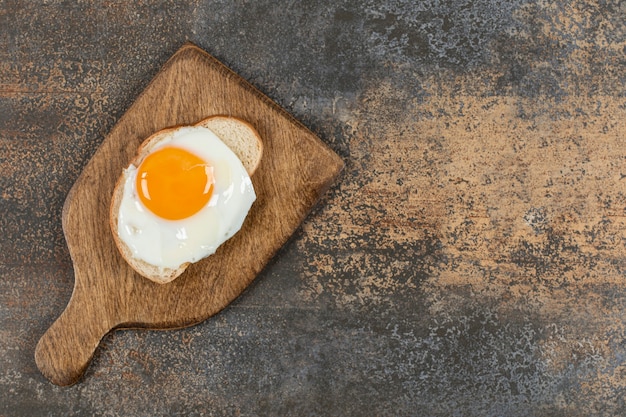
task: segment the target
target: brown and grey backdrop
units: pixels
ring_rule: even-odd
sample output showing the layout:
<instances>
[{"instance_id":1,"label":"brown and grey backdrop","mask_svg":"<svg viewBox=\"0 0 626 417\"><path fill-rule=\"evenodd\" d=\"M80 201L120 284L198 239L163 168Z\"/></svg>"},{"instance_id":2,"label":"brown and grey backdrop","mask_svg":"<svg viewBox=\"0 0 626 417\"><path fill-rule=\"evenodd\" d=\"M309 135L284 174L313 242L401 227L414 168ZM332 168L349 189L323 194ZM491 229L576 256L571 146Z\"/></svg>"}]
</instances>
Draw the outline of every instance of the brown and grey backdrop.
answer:
<instances>
[{"instance_id":1,"label":"brown and grey backdrop","mask_svg":"<svg viewBox=\"0 0 626 417\"><path fill-rule=\"evenodd\" d=\"M0 416L137 416L282 415L305 416L618 416L626 414L626 1L389 0L339 1L59 1L0 0ZM218 58L308 126L347 162L343 174L296 233L247 291L219 315L195 327L174 331L118 331L105 337L81 383L68 388L55 387L39 374L33 356L36 342L65 307L73 287L73 270L61 228L61 208L67 192L105 136L167 59L188 39Z\"/></svg>"}]
</instances>

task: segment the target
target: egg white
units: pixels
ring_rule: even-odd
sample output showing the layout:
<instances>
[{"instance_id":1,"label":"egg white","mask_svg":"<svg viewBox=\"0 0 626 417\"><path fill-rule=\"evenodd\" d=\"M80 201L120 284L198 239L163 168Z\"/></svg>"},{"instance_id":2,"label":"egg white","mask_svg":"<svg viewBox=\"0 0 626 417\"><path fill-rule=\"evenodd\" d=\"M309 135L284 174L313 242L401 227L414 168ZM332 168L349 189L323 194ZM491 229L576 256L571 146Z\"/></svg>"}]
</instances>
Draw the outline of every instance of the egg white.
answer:
<instances>
[{"instance_id":1,"label":"egg white","mask_svg":"<svg viewBox=\"0 0 626 417\"><path fill-rule=\"evenodd\" d=\"M187 262L196 262L214 253L220 245L233 236L241 227L249 210L256 199L256 195L249 175L236 155L210 130L203 127L196 126L181 128L155 146L152 152L165 146L174 146L191 152L209 163L214 169L213 173L215 181L213 193L208 203L198 212L187 218L179 220L169 220L158 217L145 207L139 198L136 188L137 167L131 164L124 172L124 184L123 195L119 210L117 230L119 238L131 249L134 257L160 268L170 268L175 269Z\"/></svg>"}]
</instances>

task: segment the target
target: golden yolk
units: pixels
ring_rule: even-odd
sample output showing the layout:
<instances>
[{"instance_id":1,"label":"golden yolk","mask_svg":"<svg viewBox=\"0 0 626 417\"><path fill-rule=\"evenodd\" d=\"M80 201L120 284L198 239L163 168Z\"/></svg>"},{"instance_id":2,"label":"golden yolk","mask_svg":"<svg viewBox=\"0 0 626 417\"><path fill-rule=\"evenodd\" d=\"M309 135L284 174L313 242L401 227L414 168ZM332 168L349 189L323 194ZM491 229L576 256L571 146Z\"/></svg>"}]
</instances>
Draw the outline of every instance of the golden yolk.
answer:
<instances>
[{"instance_id":1,"label":"golden yolk","mask_svg":"<svg viewBox=\"0 0 626 417\"><path fill-rule=\"evenodd\" d=\"M136 187L141 201L149 210L159 217L170 220L178 220L186 218L196 213L208 203L213 191L214 180L212 167L199 157L183 149L172 147L165 147L154 152L146 157L138 169L136 181Z\"/></svg>"}]
</instances>

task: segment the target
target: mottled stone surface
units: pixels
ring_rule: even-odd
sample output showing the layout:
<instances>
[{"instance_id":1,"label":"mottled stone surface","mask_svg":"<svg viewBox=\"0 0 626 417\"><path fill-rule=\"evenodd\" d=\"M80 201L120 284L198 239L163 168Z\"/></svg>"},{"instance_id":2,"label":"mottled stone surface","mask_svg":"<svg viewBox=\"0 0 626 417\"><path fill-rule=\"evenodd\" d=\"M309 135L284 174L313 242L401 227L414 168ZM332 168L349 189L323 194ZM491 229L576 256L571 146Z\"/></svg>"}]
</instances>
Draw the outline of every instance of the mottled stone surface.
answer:
<instances>
[{"instance_id":1,"label":"mottled stone surface","mask_svg":"<svg viewBox=\"0 0 626 417\"><path fill-rule=\"evenodd\" d=\"M626 165L626 3L618 1L361 1L252 1L232 2L0 0L0 416L389 415L450 416L615 416L626 415ZM73 271L59 221L65 195L102 139L171 54L190 39L238 72L312 129L347 162L343 176L255 283L225 311L201 325L177 331L119 331L106 336L82 382L70 388L54 387L39 374L32 357L36 341L62 311L72 291Z\"/></svg>"}]
</instances>

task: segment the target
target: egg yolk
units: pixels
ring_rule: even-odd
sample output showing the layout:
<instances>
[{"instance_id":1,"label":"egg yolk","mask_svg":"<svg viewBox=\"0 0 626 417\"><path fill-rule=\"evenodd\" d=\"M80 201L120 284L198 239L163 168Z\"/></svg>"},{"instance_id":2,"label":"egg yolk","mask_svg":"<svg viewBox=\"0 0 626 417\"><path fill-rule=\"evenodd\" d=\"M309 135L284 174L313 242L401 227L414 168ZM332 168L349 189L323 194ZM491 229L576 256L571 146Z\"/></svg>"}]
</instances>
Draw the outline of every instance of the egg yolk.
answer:
<instances>
[{"instance_id":1,"label":"egg yolk","mask_svg":"<svg viewBox=\"0 0 626 417\"><path fill-rule=\"evenodd\" d=\"M178 220L186 218L196 213L206 205L211 197L214 184L213 169L207 162L195 155L183 149L172 147L165 147L154 152L146 157L138 169L136 181L136 186L141 202L152 212L159 217L170 220Z\"/></svg>"}]
</instances>

